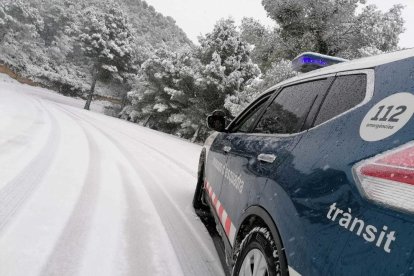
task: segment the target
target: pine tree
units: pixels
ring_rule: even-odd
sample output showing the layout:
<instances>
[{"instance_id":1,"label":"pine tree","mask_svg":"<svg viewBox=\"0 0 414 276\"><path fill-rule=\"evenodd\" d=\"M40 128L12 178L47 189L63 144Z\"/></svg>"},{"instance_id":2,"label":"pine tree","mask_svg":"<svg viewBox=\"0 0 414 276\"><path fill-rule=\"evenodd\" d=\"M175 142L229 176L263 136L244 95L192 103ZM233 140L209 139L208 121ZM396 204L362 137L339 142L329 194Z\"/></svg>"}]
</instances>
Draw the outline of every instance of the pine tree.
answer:
<instances>
[{"instance_id":1,"label":"pine tree","mask_svg":"<svg viewBox=\"0 0 414 276\"><path fill-rule=\"evenodd\" d=\"M280 59L282 54L281 49L283 48L280 40L279 35L276 29L267 28L264 26L257 20L253 18L244 18L240 26L242 39L252 45L254 45L254 49L251 53L252 61L257 64L260 68L262 72L266 72L271 67L273 62Z\"/></svg>"},{"instance_id":2,"label":"pine tree","mask_svg":"<svg viewBox=\"0 0 414 276\"><path fill-rule=\"evenodd\" d=\"M5 0L0 2L0 61L18 73L59 92L71 96L84 96L89 92L93 79L90 68L93 63L91 56L85 56L85 45L80 38L81 34L89 24L91 18L86 14L89 10L97 14L111 14L114 7L113 0L87 0L83 1L69 0L32 0L28 1L18 0ZM122 98L123 105L127 103L125 95L131 88L130 84L138 67L159 47L169 47L177 49L184 45L192 45L182 30L176 26L172 18L164 17L143 1L139 0L120 0L115 8L123 12L122 17L126 19L133 37L130 48L133 49L133 57L129 63L121 62L132 70L123 69L116 72L102 71L95 89L97 93L109 96Z\"/></svg>"},{"instance_id":3,"label":"pine tree","mask_svg":"<svg viewBox=\"0 0 414 276\"><path fill-rule=\"evenodd\" d=\"M17 1L0 3L0 58L2 62L11 67L18 72L23 71L30 67L33 62L44 60L42 48L39 45L39 33L43 28L43 21L37 9L32 7L24 1L19 0Z\"/></svg>"},{"instance_id":4,"label":"pine tree","mask_svg":"<svg viewBox=\"0 0 414 276\"><path fill-rule=\"evenodd\" d=\"M21 40L29 38L38 36L39 32L43 29L44 23L37 9L32 7L27 3L20 0L15 1L11 2L0 3L0 42L4 42L8 35L10 39Z\"/></svg>"},{"instance_id":5,"label":"pine tree","mask_svg":"<svg viewBox=\"0 0 414 276\"><path fill-rule=\"evenodd\" d=\"M193 55L192 50L187 48L178 52L174 52L164 49L157 50L142 66L141 75L133 90L129 93L129 97L133 105L134 109L126 107L122 113L122 117L128 117L134 121L138 119L152 128L162 130L169 133L178 134L176 130L180 129L181 133L186 132L183 112L189 105L189 97L198 90L196 86L196 80L200 78L199 73L200 62Z\"/></svg>"},{"instance_id":6,"label":"pine tree","mask_svg":"<svg viewBox=\"0 0 414 276\"><path fill-rule=\"evenodd\" d=\"M196 48L188 48L178 52L172 52L164 50L160 50L142 65L142 80L136 89L129 94L134 107L135 113L128 107L124 109L123 116L128 117L132 120L138 119L146 123L153 128L195 140L206 135L205 120L210 113L217 109L225 109L224 104L227 96L236 94L245 89L260 73L258 67L252 63L250 56L250 45L243 41L232 20L220 20L216 25L211 33L200 39L200 46ZM230 111L226 112L231 115Z\"/></svg>"},{"instance_id":7,"label":"pine tree","mask_svg":"<svg viewBox=\"0 0 414 276\"><path fill-rule=\"evenodd\" d=\"M103 79L115 75L131 71L132 66L131 62L133 55L132 44L134 39L131 32L130 27L124 14L118 7L114 6L107 12L98 11L94 8L86 9L82 16L84 19L80 28L80 34L79 39L82 43L82 50L85 56L88 57L92 65L92 84L85 105L85 109L89 109L98 79Z\"/></svg>"},{"instance_id":8,"label":"pine tree","mask_svg":"<svg viewBox=\"0 0 414 276\"><path fill-rule=\"evenodd\" d=\"M398 45L398 37L404 30L403 26L404 22L401 15L402 5L396 5L386 13L382 13L375 5L364 6L365 0L338 1L334 0L310 0L306 1L294 0L261 0L269 16L277 22L277 32L281 43L279 45L283 51L282 58L292 59L300 53L310 51L336 56L344 56L350 58L358 57L358 49L370 47L385 52L395 50ZM362 7L362 12L357 14L358 6Z\"/></svg>"}]
</instances>

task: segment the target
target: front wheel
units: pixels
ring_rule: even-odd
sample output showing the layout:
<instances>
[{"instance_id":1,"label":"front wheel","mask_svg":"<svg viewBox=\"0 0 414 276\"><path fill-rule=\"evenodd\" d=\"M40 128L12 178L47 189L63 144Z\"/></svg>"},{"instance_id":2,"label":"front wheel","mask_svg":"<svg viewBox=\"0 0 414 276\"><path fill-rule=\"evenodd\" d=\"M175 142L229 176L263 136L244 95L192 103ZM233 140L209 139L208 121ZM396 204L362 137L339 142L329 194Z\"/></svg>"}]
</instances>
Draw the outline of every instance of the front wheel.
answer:
<instances>
[{"instance_id":1,"label":"front wheel","mask_svg":"<svg viewBox=\"0 0 414 276\"><path fill-rule=\"evenodd\" d=\"M236 262L233 271L233 276L250 276L254 275L263 276L288 275L287 267L280 242L277 244L268 229L261 227L257 227L252 229L242 242L239 250L236 254Z\"/></svg>"},{"instance_id":2,"label":"front wheel","mask_svg":"<svg viewBox=\"0 0 414 276\"><path fill-rule=\"evenodd\" d=\"M193 206L195 210L199 210L204 208L205 207L202 200L204 189L204 180L205 182L204 169L205 155L203 151L200 156L199 164L198 169L198 174L196 187L193 199Z\"/></svg>"}]
</instances>

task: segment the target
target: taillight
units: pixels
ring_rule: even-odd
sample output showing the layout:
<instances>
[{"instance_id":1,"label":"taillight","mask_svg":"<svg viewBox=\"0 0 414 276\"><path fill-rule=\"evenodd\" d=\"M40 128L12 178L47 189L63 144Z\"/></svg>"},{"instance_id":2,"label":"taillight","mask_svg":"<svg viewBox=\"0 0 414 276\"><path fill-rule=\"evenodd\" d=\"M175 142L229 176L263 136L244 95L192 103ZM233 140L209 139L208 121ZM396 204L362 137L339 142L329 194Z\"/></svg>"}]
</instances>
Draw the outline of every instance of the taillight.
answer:
<instances>
[{"instance_id":1,"label":"taillight","mask_svg":"<svg viewBox=\"0 0 414 276\"><path fill-rule=\"evenodd\" d=\"M387 206L410 212L414 212L414 143L410 143L399 148L386 152L375 157L364 161L354 166L354 175L363 193L368 199Z\"/></svg>"}]
</instances>

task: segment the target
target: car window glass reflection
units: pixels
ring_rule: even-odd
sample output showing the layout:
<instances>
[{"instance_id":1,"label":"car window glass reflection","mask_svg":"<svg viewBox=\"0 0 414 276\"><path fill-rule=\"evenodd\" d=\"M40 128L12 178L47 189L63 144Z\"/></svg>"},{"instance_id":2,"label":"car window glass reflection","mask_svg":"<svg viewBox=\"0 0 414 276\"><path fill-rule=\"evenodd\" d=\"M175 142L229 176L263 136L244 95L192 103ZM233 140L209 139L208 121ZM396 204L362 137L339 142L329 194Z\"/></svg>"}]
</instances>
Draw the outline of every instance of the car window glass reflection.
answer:
<instances>
[{"instance_id":1,"label":"car window glass reflection","mask_svg":"<svg viewBox=\"0 0 414 276\"><path fill-rule=\"evenodd\" d=\"M258 104L254 107L252 109L248 115L235 127L233 132L238 132L245 133L249 131L260 114L261 114L263 106L265 105L269 98L270 97L266 97Z\"/></svg>"},{"instance_id":2,"label":"car window glass reflection","mask_svg":"<svg viewBox=\"0 0 414 276\"><path fill-rule=\"evenodd\" d=\"M299 132L301 129L308 113L319 93L325 89L327 81L327 79L325 79L292 86L283 89L280 93L268 108L259 122L254 131L255 133L276 134L289 134Z\"/></svg>"}]
</instances>

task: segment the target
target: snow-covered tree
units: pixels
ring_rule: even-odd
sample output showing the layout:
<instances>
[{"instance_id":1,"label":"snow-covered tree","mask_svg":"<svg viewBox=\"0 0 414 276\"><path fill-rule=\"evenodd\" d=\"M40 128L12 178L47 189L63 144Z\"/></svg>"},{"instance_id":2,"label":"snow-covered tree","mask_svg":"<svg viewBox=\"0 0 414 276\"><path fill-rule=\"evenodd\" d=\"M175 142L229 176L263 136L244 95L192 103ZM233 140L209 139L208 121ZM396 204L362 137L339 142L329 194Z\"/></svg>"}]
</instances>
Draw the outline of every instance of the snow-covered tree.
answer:
<instances>
[{"instance_id":1,"label":"snow-covered tree","mask_svg":"<svg viewBox=\"0 0 414 276\"><path fill-rule=\"evenodd\" d=\"M233 116L236 116L255 99L262 93L267 89L289 78L296 76L298 72L293 72L290 61L283 59L277 62L273 62L270 67L266 72L266 73L257 78L248 85L244 90L228 96L225 101L225 107L230 111Z\"/></svg>"},{"instance_id":2,"label":"snow-covered tree","mask_svg":"<svg viewBox=\"0 0 414 276\"><path fill-rule=\"evenodd\" d=\"M85 10L82 15L83 20L80 29L81 30L79 39L82 43L82 51L92 64L92 82L85 106L85 109L89 109L94 93L97 80L131 71L132 66L131 63L133 55L133 37L125 15L118 7L112 6L108 12L97 11L94 7Z\"/></svg>"},{"instance_id":3,"label":"snow-covered tree","mask_svg":"<svg viewBox=\"0 0 414 276\"><path fill-rule=\"evenodd\" d=\"M202 88L203 94L193 101L200 101L200 104L207 105L204 109L205 113L198 117L201 125L201 121L205 121L206 115L217 109L223 109L226 98L232 95L236 95L242 91L256 78L260 75L260 70L257 65L252 62L251 57L252 46L243 40L232 19L228 19L218 21L212 32L200 38L200 47L197 54L204 66L202 73L203 79L199 84Z\"/></svg>"},{"instance_id":4,"label":"snow-covered tree","mask_svg":"<svg viewBox=\"0 0 414 276\"><path fill-rule=\"evenodd\" d=\"M4 42L8 35L9 39L22 40L38 36L39 32L43 29L44 25L43 21L37 9L32 7L26 2L19 0L11 2L0 3L0 42Z\"/></svg>"},{"instance_id":5,"label":"snow-covered tree","mask_svg":"<svg viewBox=\"0 0 414 276\"><path fill-rule=\"evenodd\" d=\"M200 46L196 48L189 48L176 52L172 52L165 50L160 50L143 64L142 69L143 77L138 88L129 93L135 112L127 107L121 116L128 117L132 120L137 119L151 127L184 137L196 139L204 136L207 132L205 125L205 119L211 112L217 109L225 109L224 104L227 96L236 94L244 90L261 72L251 60L250 55L250 45L243 41L232 20L219 20L212 32L200 38Z\"/></svg>"},{"instance_id":6,"label":"snow-covered tree","mask_svg":"<svg viewBox=\"0 0 414 276\"><path fill-rule=\"evenodd\" d=\"M142 66L141 73L142 75L136 84L134 90L128 93L135 111L134 113L128 106L124 111L122 116L129 116L131 120L138 120L153 128L176 134L177 129L185 130L184 122L182 114L189 105L189 96L197 90L195 82L198 77L197 69L200 65L199 61L193 57L191 49L184 49L178 52L172 52L165 49L158 49Z\"/></svg>"},{"instance_id":7,"label":"snow-covered tree","mask_svg":"<svg viewBox=\"0 0 414 276\"><path fill-rule=\"evenodd\" d=\"M254 78L260 74L259 68L251 61L251 46L243 40L232 19L222 19L217 22L212 32L203 37L199 37L200 46L197 55L205 66L204 75L210 82L215 83L217 88L223 94L230 94L243 89L250 79Z\"/></svg>"},{"instance_id":8,"label":"snow-covered tree","mask_svg":"<svg viewBox=\"0 0 414 276\"><path fill-rule=\"evenodd\" d=\"M253 18L244 18L240 26L242 39L252 45L254 45L254 48L251 53L252 61L257 64L260 68L262 72L266 72L272 65L272 63L281 58L282 53L281 51L282 47L277 29L267 28L264 26L257 20Z\"/></svg>"},{"instance_id":9,"label":"snow-covered tree","mask_svg":"<svg viewBox=\"0 0 414 276\"><path fill-rule=\"evenodd\" d=\"M280 45L284 53L283 58L292 59L301 52L312 51L335 56L340 55L350 57L356 57L360 48L374 47L381 51L387 52L396 49L399 35L403 32L403 20L401 15L402 5L396 5L384 14L374 5L365 6L366 0L349 0L345 1L331 0L261 0L269 16L276 21L278 34L281 41ZM362 12L357 13L357 7L362 7Z\"/></svg>"},{"instance_id":10,"label":"snow-covered tree","mask_svg":"<svg viewBox=\"0 0 414 276\"><path fill-rule=\"evenodd\" d=\"M140 65L151 56L158 47L164 47L176 50L183 45L193 46L184 32L177 26L172 18L163 16L144 1L138 0L121 0L115 6L113 0L87 0L83 1L69 0L5 0L0 2L0 61L20 75L69 96L86 96L91 100L91 84L95 84L95 90L97 94L114 98L120 100L120 104L113 107L116 112L128 103L126 92L133 90L131 85L137 77L136 72ZM109 39L101 54L96 55L90 51L86 51L87 44L99 43L91 37L94 28L99 33L100 31ZM127 33L132 39L122 37L125 33L119 26L115 26L114 36L110 37L111 28L117 24L116 20L120 21L120 26L127 22ZM131 55L116 54L119 49L125 48L126 44L130 45ZM100 70L90 70L98 61L104 61ZM92 23L107 21L100 26ZM99 30L106 23L111 24ZM115 43L109 43L111 39Z\"/></svg>"},{"instance_id":11,"label":"snow-covered tree","mask_svg":"<svg viewBox=\"0 0 414 276\"><path fill-rule=\"evenodd\" d=\"M37 9L32 7L25 1L18 0L18 1L0 3L0 57L1 61L16 71L23 71L35 62L43 62L44 60L43 49L39 45L39 31L41 31L43 27L43 21Z\"/></svg>"},{"instance_id":12,"label":"snow-covered tree","mask_svg":"<svg viewBox=\"0 0 414 276\"><path fill-rule=\"evenodd\" d=\"M240 93L260 75L260 70L257 65L252 62L251 57L252 46L242 39L241 35L232 19L222 19L217 22L212 32L203 37L199 37L200 47L196 50L196 55L200 60L202 65L200 75L202 77L196 80L197 90L193 93L189 99L190 105L186 113L196 127L194 141L197 135L205 130L205 119L212 112L217 109L224 109L231 117L231 112L225 108L225 101L227 97Z\"/></svg>"},{"instance_id":13,"label":"snow-covered tree","mask_svg":"<svg viewBox=\"0 0 414 276\"><path fill-rule=\"evenodd\" d=\"M341 37L342 32L337 33L329 38L336 41L336 43L332 43L336 48L337 54L346 58L355 58L387 52L398 49L399 35L404 32L404 21L401 15L403 9L403 5L395 5L388 11L384 13L378 10L378 8L374 5L368 5L363 8L361 13L356 17L355 22L347 34L344 34L345 39Z\"/></svg>"}]
</instances>

